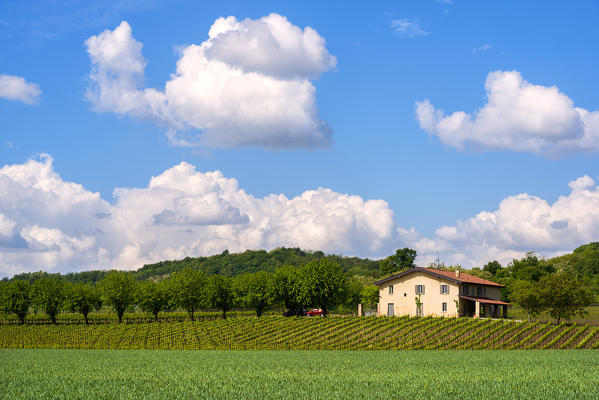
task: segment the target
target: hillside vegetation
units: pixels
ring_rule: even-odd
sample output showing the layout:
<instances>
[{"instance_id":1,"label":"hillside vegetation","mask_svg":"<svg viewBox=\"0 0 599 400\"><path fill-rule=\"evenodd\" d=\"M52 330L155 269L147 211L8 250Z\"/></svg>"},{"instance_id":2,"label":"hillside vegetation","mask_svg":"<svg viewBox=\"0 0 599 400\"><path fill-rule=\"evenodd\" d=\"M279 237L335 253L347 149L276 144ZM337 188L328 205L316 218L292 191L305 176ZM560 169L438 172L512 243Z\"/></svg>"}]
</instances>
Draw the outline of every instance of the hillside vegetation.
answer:
<instances>
[{"instance_id":1,"label":"hillside vegetation","mask_svg":"<svg viewBox=\"0 0 599 400\"><path fill-rule=\"evenodd\" d=\"M321 251L306 251L299 248L289 248L281 247L270 251L260 250L247 250L241 253L230 253L226 250L220 254L207 257L189 257L179 260L169 260L145 265L132 273L137 280L160 279L173 273L188 268L201 271L207 274L218 274L224 276L233 277L248 272L264 271L273 272L279 267L284 265L299 266L306 264L311 261L326 258L337 263L350 275L360 275L376 277L379 275L379 262L365 258L326 254ZM103 270L94 270L63 274L53 274L42 271L15 275L13 279L27 280L32 282L42 277L54 276L73 283L96 283L104 277L107 271Z\"/></svg>"},{"instance_id":2,"label":"hillside vegetation","mask_svg":"<svg viewBox=\"0 0 599 400\"><path fill-rule=\"evenodd\" d=\"M243 316L224 320L215 318L198 321L91 325L77 324L45 325L0 325L0 348L65 348L88 349L182 349L224 350L228 349L245 350L361 350L388 349L397 350L426 349L599 349L599 326L580 325L465 318L371 317L334 317L324 318L265 316L261 318Z\"/></svg>"}]
</instances>

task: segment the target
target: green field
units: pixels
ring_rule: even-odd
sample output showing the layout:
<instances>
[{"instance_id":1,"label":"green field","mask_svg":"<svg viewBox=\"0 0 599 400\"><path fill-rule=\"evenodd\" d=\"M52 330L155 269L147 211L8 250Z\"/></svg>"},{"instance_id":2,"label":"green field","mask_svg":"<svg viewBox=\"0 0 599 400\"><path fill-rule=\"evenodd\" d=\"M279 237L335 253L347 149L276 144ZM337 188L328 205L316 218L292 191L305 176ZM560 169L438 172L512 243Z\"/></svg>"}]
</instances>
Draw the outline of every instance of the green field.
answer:
<instances>
[{"instance_id":1,"label":"green field","mask_svg":"<svg viewBox=\"0 0 599 400\"><path fill-rule=\"evenodd\" d=\"M243 350L385 350L520 349L599 349L599 326L516 321L466 318L370 317L300 317L264 316L260 318L249 316L240 316L224 320L215 318L192 322L153 322L118 324L114 323L86 325L82 324L57 324L0 325L0 348L129 349L156 350L160 349Z\"/></svg>"},{"instance_id":2,"label":"green field","mask_svg":"<svg viewBox=\"0 0 599 400\"><path fill-rule=\"evenodd\" d=\"M77 399L85 398L104 399L280 399L284 398L303 399L391 399L395 398L424 399L599 399L599 361L594 351L417 351L395 352L378 351L366 352L340 351L175 351L31 350L2 349L0 355L3 369L0 375L0 397L7 399Z\"/></svg>"}]
</instances>

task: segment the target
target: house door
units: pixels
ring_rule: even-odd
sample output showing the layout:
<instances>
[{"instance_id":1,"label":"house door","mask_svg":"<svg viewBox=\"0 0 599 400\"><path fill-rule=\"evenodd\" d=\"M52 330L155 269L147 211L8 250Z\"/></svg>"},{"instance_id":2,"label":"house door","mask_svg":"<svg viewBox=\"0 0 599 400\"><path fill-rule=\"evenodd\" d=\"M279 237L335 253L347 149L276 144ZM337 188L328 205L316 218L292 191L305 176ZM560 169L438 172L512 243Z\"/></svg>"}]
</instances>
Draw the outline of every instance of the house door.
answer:
<instances>
[{"instance_id":1,"label":"house door","mask_svg":"<svg viewBox=\"0 0 599 400\"><path fill-rule=\"evenodd\" d=\"M418 306L417 304L416 316L420 316L419 317L423 316L423 305L421 302Z\"/></svg>"},{"instance_id":2,"label":"house door","mask_svg":"<svg viewBox=\"0 0 599 400\"><path fill-rule=\"evenodd\" d=\"M394 303L388 303L388 307L387 316L393 316L394 314Z\"/></svg>"}]
</instances>

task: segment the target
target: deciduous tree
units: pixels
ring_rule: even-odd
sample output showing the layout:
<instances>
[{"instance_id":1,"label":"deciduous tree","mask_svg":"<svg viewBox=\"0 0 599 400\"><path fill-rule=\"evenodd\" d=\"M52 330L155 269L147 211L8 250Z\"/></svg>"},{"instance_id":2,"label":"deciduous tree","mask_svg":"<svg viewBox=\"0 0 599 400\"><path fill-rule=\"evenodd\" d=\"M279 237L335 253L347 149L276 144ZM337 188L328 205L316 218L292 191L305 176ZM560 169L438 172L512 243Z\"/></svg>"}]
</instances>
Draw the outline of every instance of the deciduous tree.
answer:
<instances>
[{"instance_id":1,"label":"deciduous tree","mask_svg":"<svg viewBox=\"0 0 599 400\"><path fill-rule=\"evenodd\" d=\"M157 321L159 312L164 310L167 306L169 300L166 286L164 282L145 281L138 284L136 295L136 303L143 311L151 313L154 316L154 320Z\"/></svg>"},{"instance_id":2,"label":"deciduous tree","mask_svg":"<svg viewBox=\"0 0 599 400\"><path fill-rule=\"evenodd\" d=\"M500 270L501 272L502 266L499 262L495 260L496 261L491 261L484 265L482 269L487 272L491 274L491 276L495 277Z\"/></svg>"},{"instance_id":3,"label":"deciduous tree","mask_svg":"<svg viewBox=\"0 0 599 400\"><path fill-rule=\"evenodd\" d=\"M0 295L0 306L5 313L10 314L16 314L20 324L24 324L32 302L31 289L31 285L29 282L21 280L12 280L12 281L2 284Z\"/></svg>"},{"instance_id":4,"label":"deciduous tree","mask_svg":"<svg viewBox=\"0 0 599 400\"><path fill-rule=\"evenodd\" d=\"M308 304L319 307L323 310L323 315L326 316L330 308L338 304L343 300L344 292L346 288L346 278L343 269L339 264L326 259L317 260L310 262L299 269L299 278L297 283L299 286L297 289L299 301L304 304Z\"/></svg>"},{"instance_id":5,"label":"deciduous tree","mask_svg":"<svg viewBox=\"0 0 599 400\"><path fill-rule=\"evenodd\" d=\"M532 317L540 314L543 310L543 303L540 291L540 286L536 281L514 280L510 285L510 300L526 310L528 320L531 321Z\"/></svg>"},{"instance_id":6,"label":"deciduous tree","mask_svg":"<svg viewBox=\"0 0 599 400\"><path fill-rule=\"evenodd\" d=\"M203 272L187 268L180 271L173 273L168 280L168 284L169 296L175 305L186 310L191 320L194 321L194 314L197 309L207 304L207 277Z\"/></svg>"},{"instance_id":7,"label":"deciduous tree","mask_svg":"<svg viewBox=\"0 0 599 400\"><path fill-rule=\"evenodd\" d=\"M361 295L361 299L363 305L371 309L376 308L379 301L379 287L375 285L366 285L362 290Z\"/></svg>"},{"instance_id":8,"label":"deciduous tree","mask_svg":"<svg viewBox=\"0 0 599 400\"><path fill-rule=\"evenodd\" d=\"M56 325L56 316L60 311L64 304L66 298L65 283L57 277L48 277L46 278L41 278L35 281L32 286L32 302L36 308L42 309L50 318L52 323Z\"/></svg>"},{"instance_id":9,"label":"deciduous tree","mask_svg":"<svg viewBox=\"0 0 599 400\"><path fill-rule=\"evenodd\" d=\"M219 275L212 275L208 277L207 294L207 299L210 306L222 311L222 318L226 320L226 313L234 306L235 298L233 291L231 278Z\"/></svg>"},{"instance_id":10,"label":"deciduous tree","mask_svg":"<svg viewBox=\"0 0 599 400\"><path fill-rule=\"evenodd\" d=\"M409 269L415 267L414 262L417 256L417 251L409 248L396 249L396 253L380 261L380 266L381 276L383 276Z\"/></svg>"},{"instance_id":11,"label":"deciduous tree","mask_svg":"<svg viewBox=\"0 0 599 400\"><path fill-rule=\"evenodd\" d=\"M305 305L300 301L299 290L300 286L298 282L299 280L298 268L291 266L282 266L276 270L273 277L276 301L281 302L286 309L285 316L295 316L302 315Z\"/></svg>"},{"instance_id":12,"label":"deciduous tree","mask_svg":"<svg viewBox=\"0 0 599 400\"><path fill-rule=\"evenodd\" d=\"M99 290L95 287L88 284L76 283L69 286L67 290L67 302L70 309L74 312L81 313L84 317L85 323L88 324L88 315L93 309L98 310L101 308L102 304L101 296Z\"/></svg>"},{"instance_id":13,"label":"deciduous tree","mask_svg":"<svg viewBox=\"0 0 599 400\"><path fill-rule=\"evenodd\" d=\"M130 305L134 304L136 288L136 282L134 278L129 272L113 270L107 273L105 277L98 283L98 286L106 303L113 307L118 317L119 323L122 323L122 317L125 311Z\"/></svg>"},{"instance_id":14,"label":"deciduous tree","mask_svg":"<svg viewBox=\"0 0 599 400\"><path fill-rule=\"evenodd\" d=\"M540 295L544 306L552 317L559 323L561 319L569 319L577 315L584 315L586 312L584 308L592 303L593 298L592 294L585 288L572 276L563 270L559 272L542 277L540 281Z\"/></svg>"},{"instance_id":15,"label":"deciduous tree","mask_svg":"<svg viewBox=\"0 0 599 400\"><path fill-rule=\"evenodd\" d=\"M268 310L274 301L275 294L272 275L265 271L260 271L253 273L245 273L234 278L234 288L238 304L244 307L249 307L255 310L257 317L260 317L264 311Z\"/></svg>"}]
</instances>

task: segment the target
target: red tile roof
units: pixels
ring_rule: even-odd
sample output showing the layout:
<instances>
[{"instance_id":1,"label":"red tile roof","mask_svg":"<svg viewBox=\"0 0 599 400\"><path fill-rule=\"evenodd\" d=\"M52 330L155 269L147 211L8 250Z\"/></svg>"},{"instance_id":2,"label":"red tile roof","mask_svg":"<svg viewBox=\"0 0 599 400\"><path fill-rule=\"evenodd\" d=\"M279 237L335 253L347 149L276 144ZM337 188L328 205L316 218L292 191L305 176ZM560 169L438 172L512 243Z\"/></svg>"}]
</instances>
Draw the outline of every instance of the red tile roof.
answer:
<instances>
[{"instance_id":1,"label":"red tile roof","mask_svg":"<svg viewBox=\"0 0 599 400\"><path fill-rule=\"evenodd\" d=\"M483 297L477 297L461 296L461 295L457 297L464 299L473 301L477 301L481 303L491 304L504 305L510 306L512 304L498 300L494 300L489 298Z\"/></svg>"},{"instance_id":2,"label":"red tile roof","mask_svg":"<svg viewBox=\"0 0 599 400\"><path fill-rule=\"evenodd\" d=\"M410 269L375 282L375 284L381 284L388 281L405 275L414 272L421 272L446 279L458 283L467 283L499 287L503 287L505 286L494 282L492 282L460 271L460 277L456 277L455 271L447 271L428 268L415 267L415 268Z\"/></svg>"},{"instance_id":3,"label":"red tile roof","mask_svg":"<svg viewBox=\"0 0 599 400\"><path fill-rule=\"evenodd\" d=\"M452 278L461 282L462 283L468 283L485 285L490 286L504 287L503 285L490 281L468 274L461 272L459 277L456 277L455 271L447 271L428 268L418 268L420 269L424 269L438 275L442 275L446 277Z\"/></svg>"}]
</instances>

